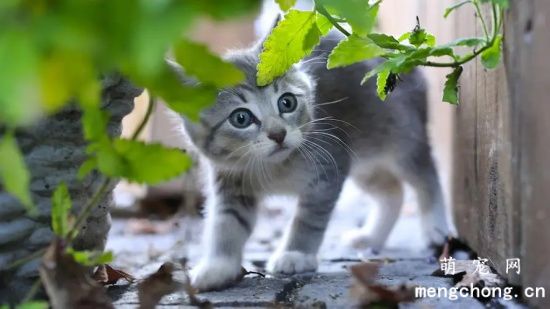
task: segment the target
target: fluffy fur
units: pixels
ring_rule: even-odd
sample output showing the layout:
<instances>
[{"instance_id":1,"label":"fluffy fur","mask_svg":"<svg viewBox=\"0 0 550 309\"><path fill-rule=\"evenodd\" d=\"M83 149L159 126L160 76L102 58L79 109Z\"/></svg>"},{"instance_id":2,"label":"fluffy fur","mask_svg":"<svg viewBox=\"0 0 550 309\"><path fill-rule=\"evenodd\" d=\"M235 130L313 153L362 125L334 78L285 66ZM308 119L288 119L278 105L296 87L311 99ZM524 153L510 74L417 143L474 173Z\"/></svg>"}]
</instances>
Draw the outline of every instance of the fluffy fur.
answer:
<instances>
[{"instance_id":1,"label":"fluffy fur","mask_svg":"<svg viewBox=\"0 0 550 309\"><path fill-rule=\"evenodd\" d=\"M348 235L346 239L353 246L381 249L399 214L403 199L403 182L409 183L416 191L419 201L423 229L426 236L432 243L442 243L449 230L446 222L442 193L430 151L426 130L426 85L418 70L402 76L396 89L384 103L376 97L374 79L361 87L360 82L364 74L378 62L371 61L331 70L326 70L326 58L339 39L334 35L325 38L310 57L267 86L256 87L256 78L259 48L235 52L227 56L227 60L233 63L246 73L247 79L242 85L221 91L214 106L203 112L199 124L185 122L185 129L206 170L207 210L204 257L192 272L193 285L202 290L224 287L240 275L243 247L255 224L258 201L271 194L291 194L299 197L299 206L282 244L268 263L268 271L289 274L315 270L318 266L316 256L332 211L345 179L350 176L365 190L377 199L379 206L364 227ZM243 128L236 127L229 119L237 109L244 109L253 115L253 123ZM290 112L281 112L280 101L283 95L290 93L296 98L296 108ZM246 115L240 115L239 121L244 120Z\"/></svg>"}]
</instances>

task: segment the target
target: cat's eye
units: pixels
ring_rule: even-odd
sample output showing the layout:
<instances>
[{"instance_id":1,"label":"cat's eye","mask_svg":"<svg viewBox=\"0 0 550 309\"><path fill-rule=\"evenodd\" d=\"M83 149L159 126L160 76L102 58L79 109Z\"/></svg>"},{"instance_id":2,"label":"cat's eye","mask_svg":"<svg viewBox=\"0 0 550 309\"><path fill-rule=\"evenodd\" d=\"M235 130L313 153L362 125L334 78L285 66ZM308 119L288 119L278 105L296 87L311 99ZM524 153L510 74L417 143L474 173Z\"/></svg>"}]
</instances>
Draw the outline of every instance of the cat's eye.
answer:
<instances>
[{"instance_id":1,"label":"cat's eye","mask_svg":"<svg viewBox=\"0 0 550 309\"><path fill-rule=\"evenodd\" d=\"M247 127L251 125L254 121L254 115L247 109L241 108L232 112L230 116L229 117L229 121L234 127L242 129Z\"/></svg>"},{"instance_id":2,"label":"cat's eye","mask_svg":"<svg viewBox=\"0 0 550 309\"><path fill-rule=\"evenodd\" d=\"M291 93L284 93L278 100L278 108L280 113L288 113L292 112L296 109L297 105L297 100L295 96Z\"/></svg>"}]
</instances>

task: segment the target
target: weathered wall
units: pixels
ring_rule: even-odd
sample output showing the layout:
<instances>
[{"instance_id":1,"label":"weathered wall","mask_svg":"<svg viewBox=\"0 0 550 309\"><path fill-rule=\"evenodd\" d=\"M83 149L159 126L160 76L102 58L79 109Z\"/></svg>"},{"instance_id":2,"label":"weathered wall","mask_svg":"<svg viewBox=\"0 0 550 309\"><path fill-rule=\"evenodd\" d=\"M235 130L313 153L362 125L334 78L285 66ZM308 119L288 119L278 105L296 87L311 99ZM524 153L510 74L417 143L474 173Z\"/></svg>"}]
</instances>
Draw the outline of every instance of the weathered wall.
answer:
<instances>
[{"instance_id":1,"label":"weathered wall","mask_svg":"<svg viewBox=\"0 0 550 309\"><path fill-rule=\"evenodd\" d=\"M20 300L26 293L31 284L36 280L39 260L35 260L25 263L14 269L6 270L8 265L48 245L53 235L50 227L51 203L50 199L54 190L62 180L67 184L76 212L85 204L103 180L94 172L82 182L77 180L76 176L79 168L86 158L86 143L82 137L80 118L82 112L73 104L57 114L42 120L30 127L17 131L17 140L23 152L32 177L30 187L33 199L39 210L37 217L28 217L22 206L13 198L0 188L0 300ZM113 76L103 79L103 105L112 115L108 128L111 135L120 135L121 118L133 109L133 100L141 91L119 76ZM109 193L91 213L78 238L75 242L75 247L86 249L104 249L110 222L109 209L112 203L112 197Z\"/></svg>"},{"instance_id":2,"label":"weathered wall","mask_svg":"<svg viewBox=\"0 0 550 309\"><path fill-rule=\"evenodd\" d=\"M510 281L527 287L543 286L550 292L550 266L547 261L550 250L550 211L548 203L550 199L550 171L546 162L550 155L549 131L550 107L546 93L550 87L550 62L545 54L550 50L550 2L543 0L511 0L511 7L506 16L505 26L504 65L493 71L485 71L478 61L467 65L461 82L461 105L457 111L455 139L454 209L459 234L482 256L487 257L502 275L506 275L506 258L521 257L521 275L508 275ZM475 27L473 11L461 10L457 32L462 36L480 35L480 29ZM528 300L540 306L550 303L550 298Z\"/></svg>"}]
</instances>

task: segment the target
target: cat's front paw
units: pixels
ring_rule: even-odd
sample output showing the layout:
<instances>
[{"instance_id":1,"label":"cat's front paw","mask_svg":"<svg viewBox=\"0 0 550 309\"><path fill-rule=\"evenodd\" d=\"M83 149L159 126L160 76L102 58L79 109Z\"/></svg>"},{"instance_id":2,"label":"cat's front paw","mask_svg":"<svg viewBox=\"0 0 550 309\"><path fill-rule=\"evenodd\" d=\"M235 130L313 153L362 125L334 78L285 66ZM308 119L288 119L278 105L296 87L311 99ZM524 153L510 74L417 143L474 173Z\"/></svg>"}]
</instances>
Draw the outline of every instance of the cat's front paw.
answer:
<instances>
[{"instance_id":1,"label":"cat's front paw","mask_svg":"<svg viewBox=\"0 0 550 309\"><path fill-rule=\"evenodd\" d=\"M242 275L241 266L239 262L231 261L224 259L214 259L216 260L203 261L193 268L190 273L192 286L202 292L203 291L216 290L228 287L236 282Z\"/></svg>"},{"instance_id":2,"label":"cat's front paw","mask_svg":"<svg viewBox=\"0 0 550 309\"><path fill-rule=\"evenodd\" d=\"M315 254L308 254L297 251L284 251L274 254L269 260L267 266L267 270L272 273L279 274L291 274L315 271L318 265L317 258Z\"/></svg>"}]
</instances>

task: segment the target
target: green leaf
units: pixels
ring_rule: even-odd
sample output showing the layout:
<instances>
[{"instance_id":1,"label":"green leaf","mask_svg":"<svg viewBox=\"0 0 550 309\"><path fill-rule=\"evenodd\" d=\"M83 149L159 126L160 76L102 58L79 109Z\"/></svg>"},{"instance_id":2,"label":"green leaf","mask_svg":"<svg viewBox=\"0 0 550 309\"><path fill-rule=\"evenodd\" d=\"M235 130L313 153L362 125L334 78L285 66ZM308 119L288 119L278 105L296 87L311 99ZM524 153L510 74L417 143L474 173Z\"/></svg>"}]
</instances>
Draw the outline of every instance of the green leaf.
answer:
<instances>
[{"instance_id":1,"label":"green leaf","mask_svg":"<svg viewBox=\"0 0 550 309\"><path fill-rule=\"evenodd\" d=\"M388 79L391 73L390 69L386 69L378 73L377 80L377 93L379 98L383 101L386 99L387 95L386 87Z\"/></svg>"},{"instance_id":2,"label":"green leaf","mask_svg":"<svg viewBox=\"0 0 550 309\"><path fill-rule=\"evenodd\" d=\"M67 235L70 229L69 224L69 216L72 205L71 199L66 185L65 183L59 184L52 197L52 229L55 234L63 239Z\"/></svg>"},{"instance_id":3,"label":"green leaf","mask_svg":"<svg viewBox=\"0 0 550 309\"><path fill-rule=\"evenodd\" d=\"M327 68L330 69L338 67L345 66L358 62L374 58L384 54L385 51L370 40L359 37L354 34L339 42L337 46L333 49L328 58L327 64Z\"/></svg>"},{"instance_id":4,"label":"green leaf","mask_svg":"<svg viewBox=\"0 0 550 309\"><path fill-rule=\"evenodd\" d=\"M186 116L192 120L198 120L201 110L215 102L218 93L218 89L214 87L206 85L191 85L183 79L185 79L182 72L178 73L182 69L173 64L172 67L164 66L159 75L153 78L138 80L144 86L155 96L161 97L170 108L175 111Z\"/></svg>"},{"instance_id":5,"label":"green leaf","mask_svg":"<svg viewBox=\"0 0 550 309\"><path fill-rule=\"evenodd\" d=\"M443 101L450 103L455 105L459 103L458 81L463 71L463 69L461 66L454 69L452 73L448 74L446 77L447 79L444 86Z\"/></svg>"},{"instance_id":6,"label":"green leaf","mask_svg":"<svg viewBox=\"0 0 550 309\"><path fill-rule=\"evenodd\" d=\"M282 11L287 11L295 5L297 0L275 0L278 4Z\"/></svg>"},{"instance_id":7,"label":"green leaf","mask_svg":"<svg viewBox=\"0 0 550 309\"><path fill-rule=\"evenodd\" d=\"M372 40L375 44L383 48L389 49L400 50L410 50L415 48L411 47L401 44L400 43L396 38L390 35L376 33L372 33L367 35L368 38Z\"/></svg>"},{"instance_id":8,"label":"green leaf","mask_svg":"<svg viewBox=\"0 0 550 309\"><path fill-rule=\"evenodd\" d=\"M82 164L78 171L77 178L78 180L82 180L91 172L95 169L97 168L97 160L94 158L89 158Z\"/></svg>"},{"instance_id":9,"label":"green leaf","mask_svg":"<svg viewBox=\"0 0 550 309\"><path fill-rule=\"evenodd\" d=\"M380 64L373 69L366 73L365 77L362 79L361 83L362 85L366 83L369 79L381 72L386 70L391 72L392 69L396 66L396 62L401 61L406 57L402 55L399 56L394 58L391 58Z\"/></svg>"},{"instance_id":10,"label":"green leaf","mask_svg":"<svg viewBox=\"0 0 550 309\"><path fill-rule=\"evenodd\" d=\"M454 5L450 7L449 7L445 10L444 17L447 18L450 14L450 13L464 5L470 3L472 3L472 0L468 0L461 2Z\"/></svg>"},{"instance_id":11,"label":"green leaf","mask_svg":"<svg viewBox=\"0 0 550 309\"><path fill-rule=\"evenodd\" d=\"M323 36L327 34L333 27L333 26L332 22L323 15L317 12L316 15L316 23L317 27Z\"/></svg>"},{"instance_id":12,"label":"green leaf","mask_svg":"<svg viewBox=\"0 0 550 309\"><path fill-rule=\"evenodd\" d=\"M411 34L409 38L409 42L413 45L418 48L419 47L427 41L427 34L425 30L426 29L419 28L417 29L415 29Z\"/></svg>"},{"instance_id":13,"label":"green leaf","mask_svg":"<svg viewBox=\"0 0 550 309\"><path fill-rule=\"evenodd\" d=\"M498 35L495 40L492 46L486 50L481 54L481 60L484 67L488 69L493 69L497 67L500 61L501 55L502 39L502 35Z\"/></svg>"},{"instance_id":14,"label":"green leaf","mask_svg":"<svg viewBox=\"0 0 550 309\"><path fill-rule=\"evenodd\" d=\"M407 32L405 33L398 38L398 41L401 42L402 42L409 39L412 33L413 32Z\"/></svg>"},{"instance_id":15,"label":"green leaf","mask_svg":"<svg viewBox=\"0 0 550 309\"><path fill-rule=\"evenodd\" d=\"M182 39L174 46L174 53L176 61L185 69L186 73L197 78L204 83L210 84L220 88L232 86L242 82L245 78L244 73L232 64L224 61L220 58L209 51L205 45L194 42L188 40Z\"/></svg>"},{"instance_id":16,"label":"green leaf","mask_svg":"<svg viewBox=\"0 0 550 309\"><path fill-rule=\"evenodd\" d=\"M49 307L49 305L47 301L30 301L18 305L14 308L19 309L48 309ZM6 309L10 307L8 307L6 306ZM3 308L5 307L0 307Z\"/></svg>"},{"instance_id":17,"label":"green leaf","mask_svg":"<svg viewBox=\"0 0 550 309\"><path fill-rule=\"evenodd\" d=\"M468 38L461 38L453 41L449 43L445 44L445 46L461 46L474 47L485 44L485 40L484 38L474 37L470 37Z\"/></svg>"},{"instance_id":18,"label":"green leaf","mask_svg":"<svg viewBox=\"0 0 550 309\"><path fill-rule=\"evenodd\" d=\"M33 215L36 211L29 191L30 175L16 141L12 132L6 132L0 144L0 180L2 181L4 190L16 197L17 197L24 207Z\"/></svg>"},{"instance_id":19,"label":"green leaf","mask_svg":"<svg viewBox=\"0 0 550 309\"><path fill-rule=\"evenodd\" d=\"M319 43L321 35L321 33L316 24L315 23L310 29L306 35L303 42L303 50L310 50L314 48Z\"/></svg>"},{"instance_id":20,"label":"green leaf","mask_svg":"<svg viewBox=\"0 0 550 309\"><path fill-rule=\"evenodd\" d=\"M72 256L75 261L80 264L86 266L94 266L106 264L112 262L113 258L113 253L110 251L105 252L97 251L77 251L71 248L67 248L67 253Z\"/></svg>"},{"instance_id":21,"label":"green leaf","mask_svg":"<svg viewBox=\"0 0 550 309\"><path fill-rule=\"evenodd\" d=\"M427 46L432 47L434 47L436 43L436 37L434 35L427 33L426 40L425 42Z\"/></svg>"},{"instance_id":22,"label":"green leaf","mask_svg":"<svg viewBox=\"0 0 550 309\"><path fill-rule=\"evenodd\" d=\"M178 176L187 170L192 164L191 159L184 152L179 149L175 149L167 148L159 144L146 144L142 142L125 139L116 139L110 144L101 144L96 154L98 165L98 169L104 174L111 177L121 177L131 182L152 184L156 184Z\"/></svg>"},{"instance_id":23,"label":"green leaf","mask_svg":"<svg viewBox=\"0 0 550 309\"><path fill-rule=\"evenodd\" d=\"M481 3L493 3L499 6L504 9L507 9L509 6L509 0L480 0Z\"/></svg>"},{"instance_id":24,"label":"green leaf","mask_svg":"<svg viewBox=\"0 0 550 309\"><path fill-rule=\"evenodd\" d=\"M258 86L264 86L270 83L276 78L284 74L289 68L311 52L313 39L309 36L307 44L303 44L307 36L311 35L310 31L312 27L316 27L316 16L315 12L311 12L290 10L286 15L284 20L278 23L264 43L262 52L259 57L260 60L258 65L257 82ZM308 46L308 50L303 48Z\"/></svg>"},{"instance_id":25,"label":"green leaf","mask_svg":"<svg viewBox=\"0 0 550 309\"><path fill-rule=\"evenodd\" d=\"M108 113L102 110L98 107L92 107L88 108L84 108L83 112L82 121L83 130L85 139L89 141L98 141L107 138L107 127L109 119Z\"/></svg>"},{"instance_id":26,"label":"green leaf","mask_svg":"<svg viewBox=\"0 0 550 309\"><path fill-rule=\"evenodd\" d=\"M0 73L0 111L0 123L7 124L11 126L29 123L40 115L40 97L39 84L36 67L38 62L38 55L34 43L31 39L31 34L22 30L12 30L8 29L0 29Z\"/></svg>"},{"instance_id":27,"label":"green leaf","mask_svg":"<svg viewBox=\"0 0 550 309\"><path fill-rule=\"evenodd\" d=\"M379 6L378 4L371 6L367 0L348 0L344 1L340 0L317 0L316 3L323 5L331 12L333 12L338 16L346 20L351 26L355 34L365 35L371 32L376 22Z\"/></svg>"},{"instance_id":28,"label":"green leaf","mask_svg":"<svg viewBox=\"0 0 550 309\"><path fill-rule=\"evenodd\" d=\"M432 48L431 48L430 52L430 56L437 56L435 57L444 56L448 56L455 57L453 49L449 47L445 46L440 46Z\"/></svg>"},{"instance_id":29,"label":"green leaf","mask_svg":"<svg viewBox=\"0 0 550 309\"><path fill-rule=\"evenodd\" d=\"M68 103L72 99L78 99L80 104L85 107L94 107L99 105L99 96L101 89L98 78L99 74L91 62L91 58L87 54L72 52L59 51L50 54L44 58L39 68L39 72L42 104L44 108L47 112L52 113L57 111Z\"/></svg>"}]
</instances>

